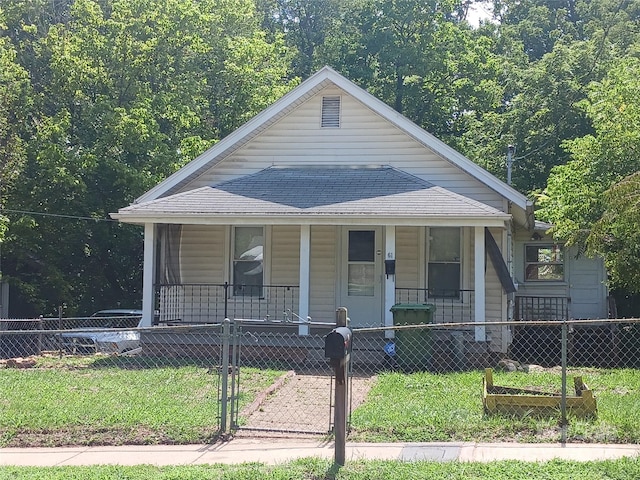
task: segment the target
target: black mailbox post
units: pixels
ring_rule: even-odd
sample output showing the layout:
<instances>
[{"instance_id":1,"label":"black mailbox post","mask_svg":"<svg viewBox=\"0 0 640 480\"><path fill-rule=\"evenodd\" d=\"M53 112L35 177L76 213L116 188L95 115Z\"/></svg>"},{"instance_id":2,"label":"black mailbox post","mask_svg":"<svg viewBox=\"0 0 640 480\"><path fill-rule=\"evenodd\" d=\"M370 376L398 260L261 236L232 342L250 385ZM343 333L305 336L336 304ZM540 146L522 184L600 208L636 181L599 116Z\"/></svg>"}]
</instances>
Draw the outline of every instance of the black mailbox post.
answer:
<instances>
[{"instance_id":1,"label":"black mailbox post","mask_svg":"<svg viewBox=\"0 0 640 480\"><path fill-rule=\"evenodd\" d=\"M345 464L348 400L348 377L349 365L352 348L352 331L348 328L347 309L341 306L336 312L336 327L325 336L325 355L334 371L335 379L334 420L335 446L335 463L341 466Z\"/></svg>"}]
</instances>

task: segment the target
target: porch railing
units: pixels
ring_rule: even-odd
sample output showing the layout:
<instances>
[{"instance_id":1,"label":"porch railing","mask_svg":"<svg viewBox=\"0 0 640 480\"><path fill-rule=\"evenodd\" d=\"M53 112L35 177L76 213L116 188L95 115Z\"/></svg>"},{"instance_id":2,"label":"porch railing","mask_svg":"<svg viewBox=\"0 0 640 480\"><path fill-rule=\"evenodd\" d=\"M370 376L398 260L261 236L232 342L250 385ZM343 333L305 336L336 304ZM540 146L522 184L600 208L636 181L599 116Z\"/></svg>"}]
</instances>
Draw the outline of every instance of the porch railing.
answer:
<instances>
[{"instance_id":1,"label":"porch railing","mask_svg":"<svg viewBox=\"0 0 640 480\"><path fill-rule=\"evenodd\" d=\"M559 321L568 320L569 314L569 303L570 299L567 297L549 297L527 296L515 296L515 302L514 319L518 321Z\"/></svg>"},{"instance_id":2,"label":"porch railing","mask_svg":"<svg viewBox=\"0 0 640 480\"><path fill-rule=\"evenodd\" d=\"M224 318L237 319L262 319L286 321L297 320L299 287L291 285L264 285L259 287L235 285L226 282L222 284L163 284L155 286L155 302L158 320L161 324L184 323L220 323Z\"/></svg>"},{"instance_id":3,"label":"porch railing","mask_svg":"<svg viewBox=\"0 0 640 480\"><path fill-rule=\"evenodd\" d=\"M474 290L451 290L447 291L422 288L395 288L395 303L411 303L420 304L427 303L435 305L435 310L433 314L434 323L471 322L474 320Z\"/></svg>"},{"instance_id":4,"label":"porch railing","mask_svg":"<svg viewBox=\"0 0 640 480\"><path fill-rule=\"evenodd\" d=\"M155 305L157 321L162 324L185 323L220 323L224 318L237 319L262 319L286 321L299 320L296 315L299 310L299 287L294 285L250 286L240 287L229 283L219 284L163 284L155 286ZM427 289L407 288L396 288L395 303L430 303L436 306L433 318L436 323L471 322L474 318L474 290L462 290L447 292L434 292Z\"/></svg>"}]
</instances>

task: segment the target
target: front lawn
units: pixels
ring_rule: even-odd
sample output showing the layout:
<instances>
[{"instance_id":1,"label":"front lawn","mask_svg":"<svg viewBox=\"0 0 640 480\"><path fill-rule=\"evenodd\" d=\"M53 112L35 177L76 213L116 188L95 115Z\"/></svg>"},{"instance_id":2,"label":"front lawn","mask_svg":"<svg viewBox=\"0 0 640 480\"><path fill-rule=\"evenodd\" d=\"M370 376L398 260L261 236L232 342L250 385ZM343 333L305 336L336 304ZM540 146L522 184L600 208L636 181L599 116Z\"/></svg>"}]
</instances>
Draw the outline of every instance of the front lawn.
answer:
<instances>
[{"instance_id":1,"label":"front lawn","mask_svg":"<svg viewBox=\"0 0 640 480\"><path fill-rule=\"evenodd\" d=\"M204 443L212 441L219 432L218 367L177 359L164 359L146 363L140 358L91 357L39 358L35 367L28 369L0 368L0 446L28 446ZM374 442L479 441L554 442L560 441L559 416L538 418L532 415L508 416L485 416L482 407L482 371L439 374L423 372L410 374L391 372L379 374L365 402L352 413L349 441L370 441ZM611 443L640 443L640 371L632 369L582 369L568 374L568 384L572 385L572 375L581 375L597 397L598 417L590 420L570 418L568 441ZM561 384L559 370L552 369L533 373L494 373L495 385L535 388L558 392ZM284 372L242 367L241 373L240 409L251 402ZM299 405L299 410L291 414L305 416L309 406Z\"/></svg>"},{"instance_id":2,"label":"front lawn","mask_svg":"<svg viewBox=\"0 0 640 480\"><path fill-rule=\"evenodd\" d=\"M147 363L137 358L89 356L61 358L39 356L35 368L23 369L0 369L0 446L27 446L203 443L211 441L218 432L218 375L217 368L177 359L165 360L155 363ZM244 392L240 399L241 405L251 401L256 393L272 383L283 372L247 368L242 370Z\"/></svg>"},{"instance_id":3,"label":"front lawn","mask_svg":"<svg viewBox=\"0 0 640 480\"><path fill-rule=\"evenodd\" d=\"M422 372L410 374L392 373L381 374L368 396L367 401L352 414L350 441L407 441L411 442L442 441L498 441L543 442L559 441L561 435L558 426L559 415L551 418L537 418L532 415L506 416L485 416L482 405L482 371L436 374ZM597 397L598 417L592 420L569 418L568 440L607 443L640 443L640 372L633 369L608 370L604 369L583 369L578 372L569 372L567 383L573 385L573 375L580 375ZM531 388L552 392L560 392L561 378L559 370L532 373L494 373L495 385Z\"/></svg>"}]
</instances>

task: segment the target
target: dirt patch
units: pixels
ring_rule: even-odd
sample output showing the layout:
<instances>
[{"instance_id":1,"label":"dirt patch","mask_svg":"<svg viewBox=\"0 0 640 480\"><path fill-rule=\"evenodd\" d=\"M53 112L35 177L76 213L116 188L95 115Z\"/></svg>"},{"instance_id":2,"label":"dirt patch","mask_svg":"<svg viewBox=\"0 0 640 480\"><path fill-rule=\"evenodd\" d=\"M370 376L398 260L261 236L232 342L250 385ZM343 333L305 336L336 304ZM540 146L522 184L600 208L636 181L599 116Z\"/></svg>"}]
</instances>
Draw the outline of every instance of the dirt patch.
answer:
<instances>
[{"instance_id":1,"label":"dirt patch","mask_svg":"<svg viewBox=\"0 0 640 480\"><path fill-rule=\"evenodd\" d=\"M19 430L12 432L0 432L0 438L6 438L5 447L50 447L73 446L98 446L107 445L111 446L124 445L172 444L176 442L159 432L152 431L144 428L120 429L99 429L86 426L69 427L53 430Z\"/></svg>"},{"instance_id":2,"label":"dirt patch","mask_svg":"<svg viewBox=\"0 0 640 480\"><path fill-rule=\"evenodd\" d=\"M258 395L259 403L255 402L247 408L240 412L240 418L241 432L250 431L264 431L321 434L328 433L331 428L333 417L333 386L331 377L326 375L297 374L293 372L289 372L276 382L277 388L270 387L267 394ZM352 377L350 385L350 397L352 410L364 402L369 391L376 377Z\"/></svg>"},{"instance_id":3,"label":"dirt patch","mask_svg":"<svg viewBox=\"0 0 640 480\"><path fill-rule=\"evenodd\" d=\"M31 368L35 366L36 362L35 358L31 357L26 358L20 357L15 357L17 358L12 358L0 361L0 365L9 368L19 368L17 369Z\"/></svg>"}]
</instances>

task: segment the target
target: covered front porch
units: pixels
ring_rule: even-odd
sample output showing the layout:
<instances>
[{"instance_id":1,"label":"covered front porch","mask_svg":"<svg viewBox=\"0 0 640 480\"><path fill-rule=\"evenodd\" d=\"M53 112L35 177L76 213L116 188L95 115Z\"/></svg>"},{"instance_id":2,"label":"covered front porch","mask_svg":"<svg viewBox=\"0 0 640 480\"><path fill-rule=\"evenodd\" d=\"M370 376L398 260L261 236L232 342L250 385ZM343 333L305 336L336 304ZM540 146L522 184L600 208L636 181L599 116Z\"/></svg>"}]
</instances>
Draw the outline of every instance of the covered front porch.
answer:
<instances>
[{"instance_id":1,"label":"covered front porch","mask_svg":"<svg viewBox=\"0 0 640 480\"><path fill-rule=\"evenodd\" d=\"M297 334L306 335L312 330L305 322L333 323L337 306L347 306L353 327L393 326L392 306L399 303L428 303L436 305L432 321L439 323L478 323L477 328L466 327L471 338L479 343L489 340L483 323L488 314L493 321L506 319L506 298L494 268L487 268L485 259L489 257L486 239L491 233L485 226L423 226L391 225L371 227L364 225L274 225L259 227L227 226L147 225L145 239L147 258L145 272L143 312L148 323L150 317L162 324L187 324L220 323L224 318L296 323ZM264 233L264 240L256 250L255 240L238 239L247 229ZM239 260L247 250L253 250L253 257L247 262ZM212 242L206 255L198 246L203 242ZM503 233L503 229L494 227L494 236ZM435 242L446 243L446 248L437 247ZM247 276L247 271L261 274Z\"/></svg>"}]
</instances>

